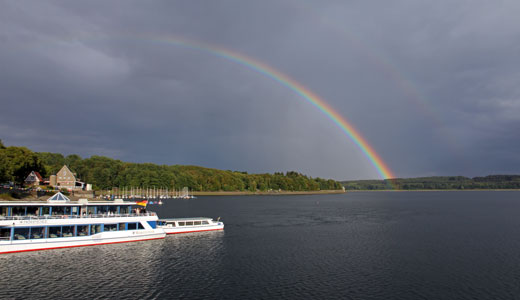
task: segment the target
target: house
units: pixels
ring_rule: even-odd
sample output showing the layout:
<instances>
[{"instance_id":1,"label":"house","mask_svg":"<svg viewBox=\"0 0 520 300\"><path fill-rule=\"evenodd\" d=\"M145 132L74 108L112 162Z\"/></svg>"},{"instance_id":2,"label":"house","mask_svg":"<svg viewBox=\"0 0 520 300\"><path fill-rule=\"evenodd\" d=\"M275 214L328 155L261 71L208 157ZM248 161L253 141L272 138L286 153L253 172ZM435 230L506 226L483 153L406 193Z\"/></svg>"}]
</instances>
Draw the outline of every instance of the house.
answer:
<instances>
[{"instance_id":1,"label":"house","mask_svg":"<svg viewBox=\"0 0 520 300\"><path fill-rule=\"evenodd\" d=\"M44 184L44 180L40 174L39 173L39 172L32 171L27 177L24 181L24 182L26 186L37 186L42 185Z\"/></svg>"},{"instance_id":2,"label":"house","mask_svg":"<svg viewBox=\"0 0 520 300\"><path fill-rule=\"evenodd\" d=\"M84 183L78 180L80 179L76 177L76 174L71 171L65 164L56 175L56 180L57 186L61 188L72 189L83 189L84 185Z\"/></svg>"}]
</instances>

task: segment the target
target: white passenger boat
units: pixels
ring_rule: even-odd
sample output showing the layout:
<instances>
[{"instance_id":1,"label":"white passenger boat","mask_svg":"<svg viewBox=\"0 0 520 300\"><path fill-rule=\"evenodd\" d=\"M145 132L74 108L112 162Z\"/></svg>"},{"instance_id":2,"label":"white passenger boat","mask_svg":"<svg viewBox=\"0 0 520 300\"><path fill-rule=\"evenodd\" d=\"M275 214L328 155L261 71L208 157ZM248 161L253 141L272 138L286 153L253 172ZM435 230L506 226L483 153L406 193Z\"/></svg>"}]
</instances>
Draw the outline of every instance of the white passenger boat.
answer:
<instances>
[{"instance_id":1,"label":"white passenger boat","mask_svg":"<svg viewBox=\"0 0 520 300\"><path fill-rule=\"evenodd\" d=\"M196 232L210 231L223 230L225 224L219 220L216 221L210 218L198 217L193 218L181 218L159 219L157 227L162 228L166 234L174 234Z\"/></svg>"},{"instance_id":2,"label":"white passenger boat","mask_svg":"<svg viewBox=\"0 0 520 300\"><path fill-rule=\"evenodd\" d=\"M7 253L95 245L141 241L165 238L165 231L157 226L158 218L155 212L148 212L136 202L128 202L118 199L114 201L90 201L83 199L71 202L64 194L59 193L45 201L33 201L29 202L7 201L0 202L0 253Z\"/></svg>"}]
</instances>

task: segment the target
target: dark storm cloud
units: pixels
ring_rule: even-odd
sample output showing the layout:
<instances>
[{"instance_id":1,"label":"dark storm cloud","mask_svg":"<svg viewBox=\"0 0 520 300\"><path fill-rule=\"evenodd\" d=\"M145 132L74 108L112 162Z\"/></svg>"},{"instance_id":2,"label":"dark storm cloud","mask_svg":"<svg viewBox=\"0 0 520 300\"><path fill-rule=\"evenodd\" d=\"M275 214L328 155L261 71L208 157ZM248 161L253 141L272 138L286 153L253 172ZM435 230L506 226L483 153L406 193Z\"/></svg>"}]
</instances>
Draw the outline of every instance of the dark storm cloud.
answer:
<instances>
[{"instance_id":1,"label":"dark storm cloud","mask_svg":"<svg viewBox=\"0 0 520 300\"><path fill-rule=\"evenodd\" d=\"M217 168L262 172L297 170L311 175L346 179L378 177L376 170L356 146L324 115L289 89L250 69L203 51L172 45L157 37L178 36L213 44L242 53L269 64L317 93L360 131L398 176L445 175L485 175L489 173L519 173L520 131L520 61L516 57L520 49L520 5L513 1L457 1L453 2L287 1L105 1L83 2L53 1L3 2L0 12L0 102L0 136L6 144L24 145L39 151L75 153L85 156L99 154L132 161L172 164L194 164Z\"/></svg>"}]
</instances>

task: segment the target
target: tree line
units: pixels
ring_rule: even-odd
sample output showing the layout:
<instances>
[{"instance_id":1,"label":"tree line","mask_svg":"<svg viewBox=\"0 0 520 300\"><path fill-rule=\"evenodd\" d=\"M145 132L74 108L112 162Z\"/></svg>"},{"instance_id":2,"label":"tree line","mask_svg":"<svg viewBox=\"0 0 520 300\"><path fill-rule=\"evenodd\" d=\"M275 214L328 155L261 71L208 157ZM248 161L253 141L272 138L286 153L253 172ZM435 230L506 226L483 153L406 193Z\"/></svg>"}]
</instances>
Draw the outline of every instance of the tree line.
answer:
<instances>
[{"instance_id":1,"label":"tree line","mask_svg":"<svg viewBox=\"0 0 520 300\"><path fill-rule=\"evenodd\" d=\"M271 190L298 191L335 190L342 189L341 183L330 179L313 178L297 172L291 171L284 173L247 174L247 172L229 171L186 165L158 165L150 163L132 163L101 156L93 156L84 159L76 154L65 156L59 153L39 152L34 152L24 147L6 147L0 142L0 182L13 181L20 185L31 171L36 171L45 177L55 174L66 164L82 181L93 184L94 189L110 189L114 187L159 187L179 190L186 186L192 191L267 191Z\"/></svg>"},{"instance_id":2,"label":"tree line","mask_svg":"<svg viewBox=\"0 0 520 300\"><path fill-rule=\"evenodd\" d=\"M347 190L386 190L390 189L399 190L461 190L484 189L520 189L520 175L490 175L488 176L471 178L462 176L440 176L430 177L408 178L402 178L379 180L367 180L343 181L342 183Z\"/></svg>"}]
</instances>

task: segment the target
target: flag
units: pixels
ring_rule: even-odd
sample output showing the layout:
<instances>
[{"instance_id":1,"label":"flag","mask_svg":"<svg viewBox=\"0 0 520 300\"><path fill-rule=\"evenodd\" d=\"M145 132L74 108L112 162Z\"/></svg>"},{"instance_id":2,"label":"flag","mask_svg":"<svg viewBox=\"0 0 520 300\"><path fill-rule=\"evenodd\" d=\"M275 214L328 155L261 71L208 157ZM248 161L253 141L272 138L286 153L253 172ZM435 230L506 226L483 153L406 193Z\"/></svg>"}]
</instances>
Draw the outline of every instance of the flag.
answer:
<instances>
[{"instance_id":1,"label":"flag","mask_svg":"<svg viewBox=\"0 0 520 300\"><path fill-rule=\"evenodd\" d=\"M142 200L137 202L136 203L136 204L142 206L146 207L148 202L147 200Z\"/></svg>"}]
</instances>

